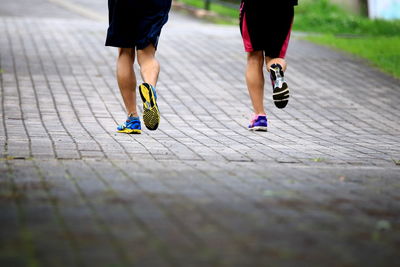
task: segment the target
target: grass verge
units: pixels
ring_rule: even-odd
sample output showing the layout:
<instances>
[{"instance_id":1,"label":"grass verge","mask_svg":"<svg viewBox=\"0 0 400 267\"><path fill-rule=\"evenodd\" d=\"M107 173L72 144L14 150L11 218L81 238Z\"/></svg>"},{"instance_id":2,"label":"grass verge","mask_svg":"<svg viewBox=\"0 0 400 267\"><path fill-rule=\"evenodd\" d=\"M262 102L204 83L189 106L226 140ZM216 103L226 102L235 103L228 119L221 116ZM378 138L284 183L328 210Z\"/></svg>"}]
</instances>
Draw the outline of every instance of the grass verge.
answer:
<instances>
[{"instance_id":1,"label":"grass verge","mask_svg":"<svg viewBox=\"0 0 400 267\"><path fill-rule=\"evenodd\" d=\"M328 34L344 34L372 36L400 36L400 20L386 21L388 20L376 19L372 20L360 15L355 15L343 9L339 6L331 3L329 0L301 0L299 5L296 8L296 13L294 29L300 31L321 33Z\"/></svg>"},{"instance_id":2,"label":"grass verge","mask_svg":"<svg viewBox=\"0 0 400 267\"><path fill-rule=\"evenodd\" d=\"M306 39L315 43L342 50L368 60L376 67L400 79L400 36L390 37L387 36L371 37L349 38L337 36L330 34L331 35L311 36L306 37Z\"/></svg>"}]
</instances>

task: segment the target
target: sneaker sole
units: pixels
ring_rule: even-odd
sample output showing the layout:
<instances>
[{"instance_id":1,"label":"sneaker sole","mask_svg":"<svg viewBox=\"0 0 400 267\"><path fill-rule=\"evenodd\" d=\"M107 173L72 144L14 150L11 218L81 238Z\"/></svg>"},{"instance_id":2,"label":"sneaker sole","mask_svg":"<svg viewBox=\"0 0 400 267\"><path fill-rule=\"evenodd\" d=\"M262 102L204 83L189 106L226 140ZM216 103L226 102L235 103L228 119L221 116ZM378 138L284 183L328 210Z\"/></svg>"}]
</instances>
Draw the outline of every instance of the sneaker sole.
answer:
<instances>
[{"instance_id":1,"label":"sneaker sole","mask_svg":"<svg viewBox=\"0 0 400 267\"><path fill-rule=\"evenodd\" d=\"M260 131L267 132L268 130L268 128L266 127L261 126L257 126L257 127L248 128L249 131Z\"/></svg>"},{"instance_id":2,"label":"sneaker sole","mask_svg":"<svg viewBox=\"0 0 400 267\"><path fill-rule=\"evenodd\" d=\"M146 127L150 130L155 130L158 128L160 120L160 114L153 91L150 87L149 85L144 83L144 84L140 85L139 88L140 95L143 102L143 120Z\"/></svg>"},{"instance_id":3,"label":"sneaker sole","mask_svg":"<svg viewBox=\"0 0 400 267\"><path fill-rule=\"evenodd\" d=\"M136 130L130 129L123 129L125 130L116 131L119 133L134 134L141 134L141 130L137 130L136 128Z\"/></svg>"},{"instance_id":4,"label":"sneaker sole","mask_svg":"<svg viewBox=\"0 0 400 267\"><path fill-rule=\"evenodd\" d=\"M284 82L281 88L274 88L273 93L273 97L274 103L277 108L282 109L286 107L288 103L289 99L289 90L288 86L286 82Z\"/></svg>"}]
</instances>

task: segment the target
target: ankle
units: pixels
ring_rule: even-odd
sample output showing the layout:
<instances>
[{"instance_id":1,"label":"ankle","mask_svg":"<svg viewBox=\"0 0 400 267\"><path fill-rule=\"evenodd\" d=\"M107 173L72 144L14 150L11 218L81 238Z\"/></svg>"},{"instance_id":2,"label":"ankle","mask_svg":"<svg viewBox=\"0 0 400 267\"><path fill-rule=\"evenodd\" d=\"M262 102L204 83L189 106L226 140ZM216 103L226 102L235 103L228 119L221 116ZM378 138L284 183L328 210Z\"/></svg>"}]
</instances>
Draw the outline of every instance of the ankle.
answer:
<instances>
[{"instance_id":1,"label":"ankle","mask_svg":"<svg viewBox=\"0 0 400 267\"><path fill-rule=\"evenodd\" d=\"M266 112L264 111L260 112L256 112L252 114L255 116L266 116Z\"/></svg>"},{"instance_id":2,"label":"ankle","mask_svg":"<svg viewBox=\"0 0 400 267\"><path fill-rule=\"evenodd\" d=\"M128 118L135 118L139 117L138 113L136 112L130 112L132 113L128 113Z\"/></svg>"},{"instance_id":3,"label":"ankle","mask_svg":"<svg viewBox=\"0 0 400 267\"><path fill-rule=\"evenodd\" d=\"M283 59L272 59L274 60L270 60L267 64L267 66L268 72L271 68L275 68L279 66L282 71L286 71L287 65L286 61Z\"/></svg>"}]
</instances>

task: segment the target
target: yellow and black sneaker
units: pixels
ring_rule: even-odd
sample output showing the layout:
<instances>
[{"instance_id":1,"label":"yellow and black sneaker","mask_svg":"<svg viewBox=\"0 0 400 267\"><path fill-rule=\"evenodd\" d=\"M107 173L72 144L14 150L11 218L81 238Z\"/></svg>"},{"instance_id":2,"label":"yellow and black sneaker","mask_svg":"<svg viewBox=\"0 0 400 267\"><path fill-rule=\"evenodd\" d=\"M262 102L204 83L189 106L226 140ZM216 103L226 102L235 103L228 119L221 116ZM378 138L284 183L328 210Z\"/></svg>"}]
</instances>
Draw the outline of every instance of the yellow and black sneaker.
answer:
<instances>
[{"instance_id":1,"label":"yellow and black sneaker","mask_svg":"<svg viewBox=\"0 0 400 267\"><path fill-rule=\"evenodd\" d=\"M156 101L157 97L155 88L151 85L146 83L144 83L139 86L139 90L143 103L143 120L146 127L150 130L155 130L158 128L160 120L160 114L158 106Z\"/></svg>"}]
</instances>

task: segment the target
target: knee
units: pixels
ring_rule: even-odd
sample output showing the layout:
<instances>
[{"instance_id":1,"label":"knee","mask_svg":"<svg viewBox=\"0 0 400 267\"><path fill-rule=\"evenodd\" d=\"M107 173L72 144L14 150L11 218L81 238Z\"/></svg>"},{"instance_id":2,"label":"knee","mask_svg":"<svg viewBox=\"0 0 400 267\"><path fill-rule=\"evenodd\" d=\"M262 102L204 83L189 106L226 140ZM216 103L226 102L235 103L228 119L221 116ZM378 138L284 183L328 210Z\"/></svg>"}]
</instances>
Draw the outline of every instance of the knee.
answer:
<instances>
[{"instance_id":1,"label":"knee","mask_svg":"<svg viewBox=\"0 0 400 267\"><path fill-rule=\"evenodd\" d=\"M133 61L135 57L135 50L132 48L119 48L119 57L128 57L132 59Z\"/></svg>"},{"instance_id":2,"label":"knee","mask_svg":"<svg viewBox=\"0 0 400 267\"><path fill-rule=\"evenodd\" d=\"M264 61L264 56L262 51L257 51L253 52L249 52L247 56L247 60L249 64L253 64L262 65Z\"/></svg>"}]
</instances>

